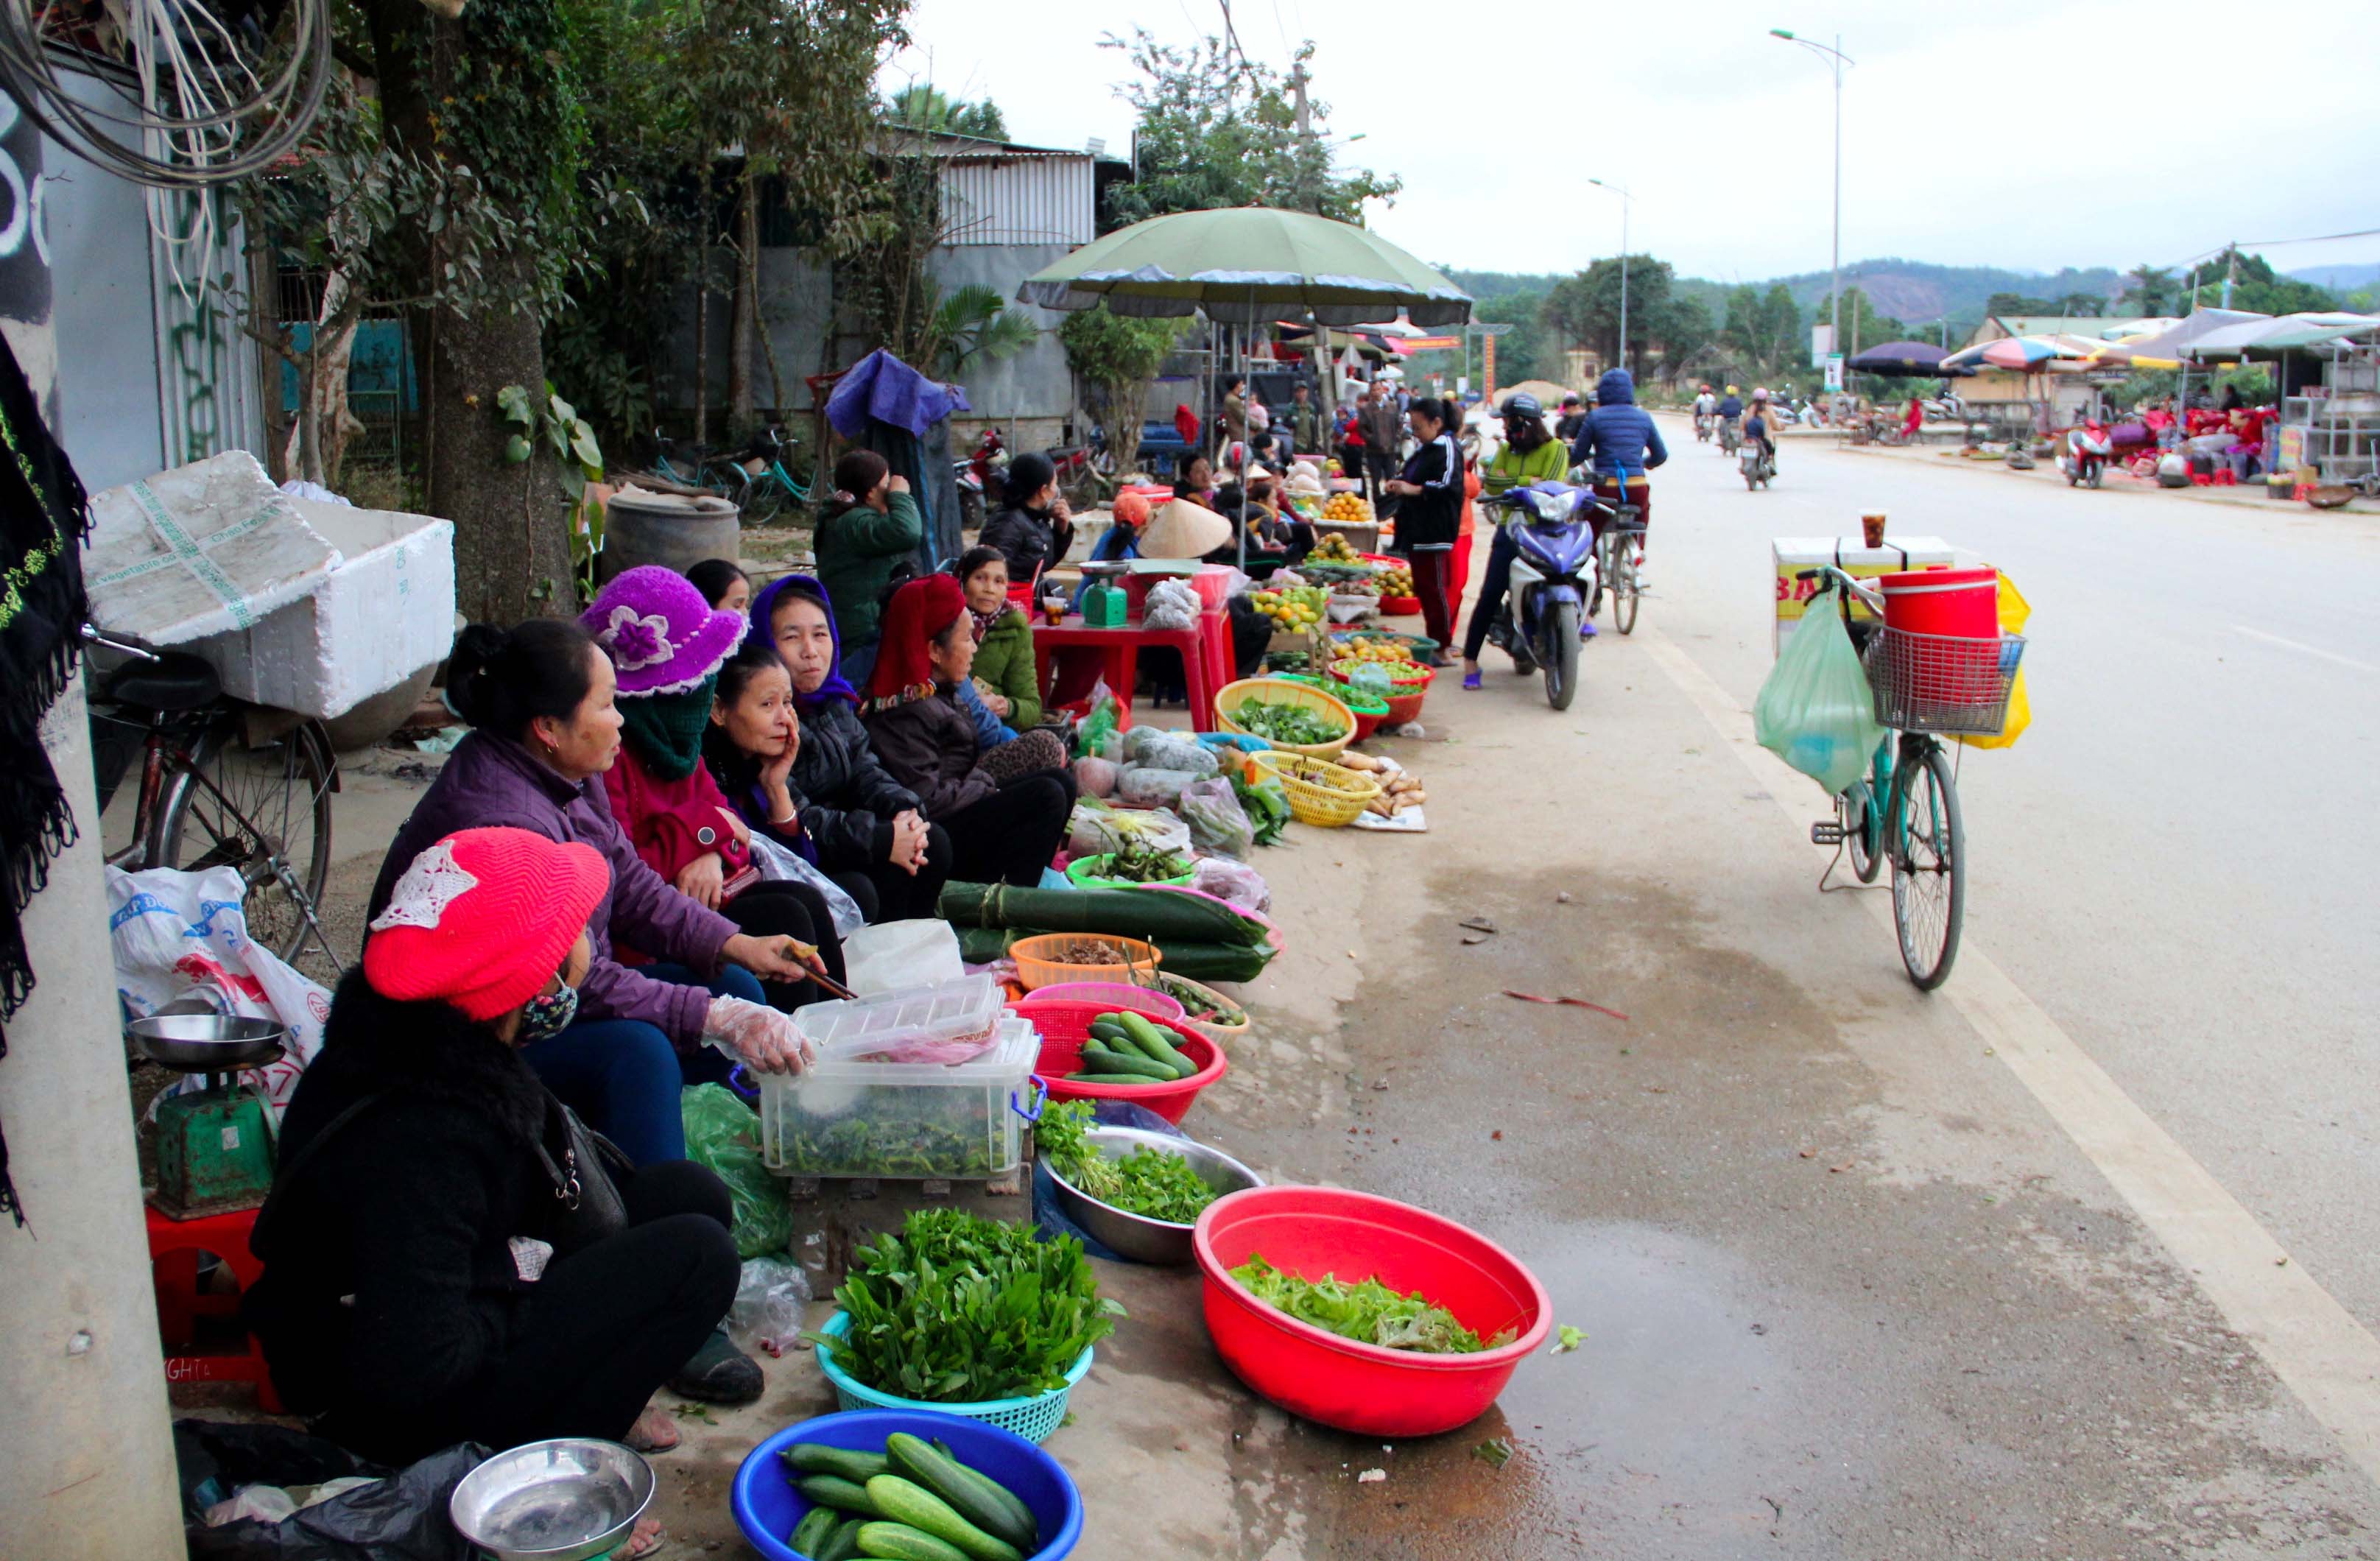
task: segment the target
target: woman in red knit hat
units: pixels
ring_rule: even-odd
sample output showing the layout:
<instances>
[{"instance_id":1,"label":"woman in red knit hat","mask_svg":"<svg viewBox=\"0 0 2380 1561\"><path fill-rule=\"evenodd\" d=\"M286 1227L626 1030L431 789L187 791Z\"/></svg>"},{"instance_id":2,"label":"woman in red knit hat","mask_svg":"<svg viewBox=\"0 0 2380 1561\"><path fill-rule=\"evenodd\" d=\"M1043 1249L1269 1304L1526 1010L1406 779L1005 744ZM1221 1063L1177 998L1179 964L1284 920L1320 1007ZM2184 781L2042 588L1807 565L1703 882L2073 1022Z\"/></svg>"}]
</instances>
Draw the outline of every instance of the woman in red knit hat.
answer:
<instances>
[{"instance_id":1,"label":"woman in red knit hat","mask_svg":"<svg viewBox=\"0 0 2380 1561\"><path fill-rule=\"evenodd\" d=\"M962 586L949 575L933 575L913 581L896 592L887 608L863 717L873 750L892 776L922 800L926 818L946 829L953 844L953 880L1034 887L1052 860L1068 823L1075 797L1070 775L1041 769L997 781L981 768L976 722L955 699L953 689L970 675L977 644Z\"/></svg>"},{"instance_id":2,"label":"woman in red knit hat","mask_svg":"<svg viewBox=\"0 0 2380 1561\"><path fill-rule=\"evenodd\" d=\"M712 1334L733 1301L739 1275L727 1191L712 1173L684 1159L631 1167L605 1144L587 1138L523 1059L521 1049L568 1026L593 955L588 920L610 889L610 870L598 850L516 829L487 828L452 833L415 857L371 924L361 964L340 983L320 1052L290 1102L279 1143L281 1171L251 1240L266 1272L247 1301L247 1322L261 1340L279 1391L296 1410L321 1415L322 1434L373 1459L400 1464L467 1439L499 1448L561 1435L674 1443L670 1418L647 1401Z\"/></svg>"}]
</instances>

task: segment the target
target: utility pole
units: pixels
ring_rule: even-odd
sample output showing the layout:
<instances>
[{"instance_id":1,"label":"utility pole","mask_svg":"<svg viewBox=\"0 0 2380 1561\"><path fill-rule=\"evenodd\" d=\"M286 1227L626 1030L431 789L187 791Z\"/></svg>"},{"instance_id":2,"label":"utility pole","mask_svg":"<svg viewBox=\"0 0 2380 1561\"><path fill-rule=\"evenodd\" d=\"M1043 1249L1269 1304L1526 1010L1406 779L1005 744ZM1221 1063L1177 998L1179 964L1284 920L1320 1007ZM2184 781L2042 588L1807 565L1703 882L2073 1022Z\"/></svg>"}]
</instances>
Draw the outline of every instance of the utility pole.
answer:
<instances>
[{"instance_id":1,"label":"utility pole","mask_svg":"<svg viewBox=\"0 0 2380 1561\"><path fill-rule=\"evenodd\" d=\"M1623 187L1597 178L1589 178L1590 184L1610 190L1621 198L1623 219L1621 255L1621 277L1617 367L1628 367L1627 339L1629 292L1629 226L1633 194Z\"/></svg>"},{"instance_id":2,"label":"utility pole","mask_svg":"<svg viewBox=\"0 0 2380 1561\"><path fill-rule=\"evenodd\" d=\"M1307 91L1310 79L1303 58L1294 61L1289 80L1294 106L1295 128L1300 146L1298 178L1300 208L1315 214L1321 214L1320 153L1312 127L1311 110Z\"/></svg>"},{"instance_id":3,"label":"utility pole","mask_svg":"<svg viewBox=\"0 0 2380 1561\"><path fill-rule=\"evenodd\" d=\"M2237 273L2239 254L2237 241L2233 241L2230 246L2223 286L2221 307L2226 309L2230 309L2233 300L2233 292Z\"/></svg>"},{"instance_id":4,"label":"utility pole","mask_svg":"<svg viewBox=\"0 0 2380 1561\"><path fill-rule=\"evenodd\" d=\"M1770 29L1770 34L1810 50L1828 62L1834 84L1834 179L1832 259L1830 264L1830 345L1833 354L1841 354L1840 275L1841 165L1841 98L1844 67L1855 64L1840 49L1840 38L1838 33L1832 47L1799 36L1788 29Z\"/></svg>"}]
</instances>

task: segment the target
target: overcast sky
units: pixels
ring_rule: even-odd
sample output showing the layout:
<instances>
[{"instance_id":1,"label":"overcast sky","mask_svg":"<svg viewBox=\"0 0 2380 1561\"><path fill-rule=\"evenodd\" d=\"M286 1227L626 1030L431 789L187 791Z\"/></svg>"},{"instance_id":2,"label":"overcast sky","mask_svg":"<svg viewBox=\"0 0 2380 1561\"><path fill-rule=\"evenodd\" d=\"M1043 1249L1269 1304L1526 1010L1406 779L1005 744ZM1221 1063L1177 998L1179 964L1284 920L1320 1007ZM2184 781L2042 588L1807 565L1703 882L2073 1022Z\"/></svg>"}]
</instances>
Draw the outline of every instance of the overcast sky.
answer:
<instances>
[{"instance_id":1,"label":"overcast sky","mask_svg":"<svg viewBox=\"0 0 2380 1561\"><path fill-rule=\"evenodd\" d=\"M1404 193L1369 214L1372 226L1428 260L1480 269L1565 272L1620 248L1620 199L1584 182L1591 175L1635 192L1630 245L1695 274L1748 280L1828 266L1832 91L1826 62L1766 30L1840 39L1856 66L1845 72L1842 260L1884 257L2048 270L2063 265L2183 264L2229 240L2291 239L2380 226L2380 93L2371 86L2380 50L2380 3L2332 0L2281 6L2228 0L2072 0L2034 7L1767 0L1633 0L1629 5L1453 5L1435 0L1232 0L1237 36L1250 58L1284 67L1298 39L1316 42L1317 96L1329 103L1341 158L1403 177ZM1113 90L1128 67L1097 40L1137 24L1173 42L1221 29L1220 0L1039 0L1025 8L967 0L917 0L910 25L920 44L892 63L887 83L925 77L953 95L993 98L1018 141L1073 148L1096 136L1127 155L1133 115ZM2380 260L2380 237L2266 248L2281 269Z\"/></svg>"}]
</instances>

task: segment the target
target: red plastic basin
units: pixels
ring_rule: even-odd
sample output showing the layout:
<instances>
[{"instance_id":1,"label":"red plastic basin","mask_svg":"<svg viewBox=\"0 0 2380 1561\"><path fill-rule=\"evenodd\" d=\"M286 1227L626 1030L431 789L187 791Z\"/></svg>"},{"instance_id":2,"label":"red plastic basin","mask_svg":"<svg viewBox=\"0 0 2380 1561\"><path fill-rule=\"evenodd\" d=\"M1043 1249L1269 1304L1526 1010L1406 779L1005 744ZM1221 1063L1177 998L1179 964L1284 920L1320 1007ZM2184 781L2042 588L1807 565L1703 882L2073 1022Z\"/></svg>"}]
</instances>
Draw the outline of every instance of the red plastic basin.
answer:
<instances>
[{"instance_id":1,"label":"red plastic basin","mask_svg":"<svg viewBox=\"0 0 2380 1561\"><path fill-rule=\"evenodd\" d=\"M1046 1082L1050 1099L1128 1100L1178 1124L1202 1089L1222 1078L1230 1066L1220 1047L1180 1021L1155 1014L1146 1015L1153 1024L1169 1033L1172 1046L1200 1070L1187 1079L1168 1083L1152 1080L1148 1085L1115 1085L1072 1082L1062 1075L1081 1069L1082 1052L1092 1021L1120 1006L1112 1003L1044 999L1035 994L1011 1007L1015 1013L1033 1022L1042 1041L1036 1071Z\"/></svg>"},{"instance_id":2,"label":"red plastic basin","mask_svg":"<svg viewBox=\"0 0 2380 1561\"><path fill-rule=\"evenodd\" d=\"M1193 1246L1204 1277L1204 1315L1225 1364L1253 1391L1292 1413L1354 1434L1400 1437L1437 1434L1465 1425L1491 1406L1520 1361L1541 1344L1551 1327L1549 1298L1535 1277L1502 1247L1451 1220L1392 1200L1351 1191L1297 1186L1248 1189L1210 1204L1196 1224ZM1354 1341L1294 1319L1252 1295L1227 1272L1259 1252L1276 1268L1318 1281L1328 1272L1351 1284L1374 1276L1402 1293L1419 1291L1484 1337L1513 1328L1513 1342L1472 1355L1416 1354Z\"/></svg>"}]
</instances>

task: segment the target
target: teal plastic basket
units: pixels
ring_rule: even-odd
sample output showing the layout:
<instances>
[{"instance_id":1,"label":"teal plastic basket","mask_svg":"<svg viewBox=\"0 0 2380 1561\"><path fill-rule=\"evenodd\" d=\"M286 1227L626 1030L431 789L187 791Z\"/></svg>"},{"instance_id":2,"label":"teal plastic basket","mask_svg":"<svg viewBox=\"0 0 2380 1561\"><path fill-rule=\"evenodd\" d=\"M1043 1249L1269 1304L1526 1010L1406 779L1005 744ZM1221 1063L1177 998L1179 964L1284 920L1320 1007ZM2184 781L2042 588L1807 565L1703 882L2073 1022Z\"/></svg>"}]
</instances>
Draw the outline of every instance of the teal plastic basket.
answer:
<instances>
[{"instance_id":1,"label":"teal plastic basket","mask_svg":"<svg viewBox=\"0 0 2380 1561\"><path fill-rule=\"evenodd\" d=\"M1038 1445L1064 1421L1071 1388L1081 1382L1092 1367L1095 1349L1087 1347L1067 1373L1062 1386L1038 1396L973 1403L928 1403L890 1395L859 1384L839 1367L830 1346L821 1342L815 1349L820 1368L836 1391L839 1410L891 1409L947 1414L995 1424ZM820 1332L830 1338L842 1338L852 1325L848 1312L838 1312Z\"/></svg>"}]
</instances>

